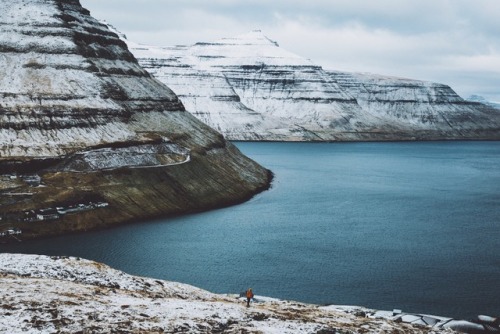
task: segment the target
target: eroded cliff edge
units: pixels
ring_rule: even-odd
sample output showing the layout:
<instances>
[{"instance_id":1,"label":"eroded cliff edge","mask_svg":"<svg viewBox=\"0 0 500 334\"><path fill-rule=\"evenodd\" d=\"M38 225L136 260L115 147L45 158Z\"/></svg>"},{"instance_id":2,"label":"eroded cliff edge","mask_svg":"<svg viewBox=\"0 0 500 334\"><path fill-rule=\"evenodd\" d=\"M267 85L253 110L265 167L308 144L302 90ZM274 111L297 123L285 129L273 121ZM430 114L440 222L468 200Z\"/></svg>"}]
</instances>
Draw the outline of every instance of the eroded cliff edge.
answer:
<instances>
[{"instance_id":1,"label":"eroded cliff edge","mask_svg":"<svg viewBox=\"0 0 500 334\"><path fill-rule=\"evenodd\" d=\"M189 114L175 94L138 65L137 61L117 35L91 17L89 12L81 6L78 0L18 0L0 3L0 232L16 238L28 238L84 230L160 216L191 212L238 203L269 187L272 173L244 156L218 133Z\"/></svg>"}]
</instances>

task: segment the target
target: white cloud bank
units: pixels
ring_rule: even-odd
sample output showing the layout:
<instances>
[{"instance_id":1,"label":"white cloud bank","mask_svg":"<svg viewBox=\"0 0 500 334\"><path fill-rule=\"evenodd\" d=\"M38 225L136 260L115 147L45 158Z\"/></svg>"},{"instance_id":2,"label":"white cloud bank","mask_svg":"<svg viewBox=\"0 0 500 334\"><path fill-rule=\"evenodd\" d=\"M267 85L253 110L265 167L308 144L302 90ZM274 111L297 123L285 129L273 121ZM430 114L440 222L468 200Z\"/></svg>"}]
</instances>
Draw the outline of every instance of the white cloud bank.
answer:
<instances>
[{"instance_id":1,"label":"white cloud bank","mask_svg":"<svg viewBox=\"0 0 500 334\"><path fill-rule=\"evenodd\" d=\"M259 28L270 38L277 41L283 48L310 59L328 69L368 72L441 82L448 84L464 97L474 94L482 95L490 100L500 101L500 26L499 22L500 0L380 0L376 1L346 0L274 0L182 0L81 0L82 5L90 10L96 18L105 19L127 35L129 39L139 43L155 45L191 44L201 41L209 41L240 34Z\"/></svg>"}]
</instances>

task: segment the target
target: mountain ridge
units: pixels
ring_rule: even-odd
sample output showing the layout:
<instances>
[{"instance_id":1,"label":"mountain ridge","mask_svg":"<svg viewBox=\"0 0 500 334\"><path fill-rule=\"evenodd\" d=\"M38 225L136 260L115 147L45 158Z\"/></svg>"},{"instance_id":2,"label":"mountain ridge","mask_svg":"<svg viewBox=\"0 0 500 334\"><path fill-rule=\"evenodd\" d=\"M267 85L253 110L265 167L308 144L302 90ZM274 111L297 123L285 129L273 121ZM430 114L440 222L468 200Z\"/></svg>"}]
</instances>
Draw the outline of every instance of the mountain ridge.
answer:
<instances>
[{"instance_id":1,"label":"mountain ridge","mask_svg":"<svg viewBox=\"0 0 500 334\"><path fill-rule=\"evenodd\" d=\"M480 103L498 109L500 109L500 102L494 101L489 101L482 96L476 95L471 95L465 100L472 102Z\"/></svg>"},{"instance_id":2,"label":"mountain ridge","mask_svg":"<svg viewBox=\"0 0 500 334\"><path fill-rule=\"evenodd\" d=\"M161 47L146 46L125 40L143 67L160 80L168 85L177 93L189 112L221 132L230 140L307 141L351 141L500 139L500 112L481 104L468 102L457 95L449 86L424 81L376 75L325 70L311 61L280 48L278 43L271 40L260 31L254 31L237 37L220 39L212 43L197 43L191 46ZM363 90L366 86L387 90L384 97L380 92Z\"/></svg>"}]
</instances>

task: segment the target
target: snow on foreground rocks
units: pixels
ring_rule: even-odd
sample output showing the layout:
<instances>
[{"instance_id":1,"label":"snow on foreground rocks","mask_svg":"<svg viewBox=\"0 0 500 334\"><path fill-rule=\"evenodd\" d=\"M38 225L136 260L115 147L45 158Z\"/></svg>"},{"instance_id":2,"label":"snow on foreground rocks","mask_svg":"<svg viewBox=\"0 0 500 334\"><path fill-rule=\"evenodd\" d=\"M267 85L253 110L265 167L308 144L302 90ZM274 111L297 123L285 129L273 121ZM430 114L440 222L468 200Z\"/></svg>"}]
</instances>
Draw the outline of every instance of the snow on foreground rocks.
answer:
<instances>
[{"instance_id":1,"label":"snow on foreground rocks","mask_svg":"<svg viewBox=\"0 0 500 334\"><path fill-rule=\"evenodd\" d=\"M261 303L255 303L249 308L235 296L214 294L188 285L129 275L97 262L76 258L10 254L0 254L0 333L175 333L180 332L199 333L433 333L449 331L365 317L369 310L357 307L325 307L263 298Z\"/></svg>"}]
</instances>

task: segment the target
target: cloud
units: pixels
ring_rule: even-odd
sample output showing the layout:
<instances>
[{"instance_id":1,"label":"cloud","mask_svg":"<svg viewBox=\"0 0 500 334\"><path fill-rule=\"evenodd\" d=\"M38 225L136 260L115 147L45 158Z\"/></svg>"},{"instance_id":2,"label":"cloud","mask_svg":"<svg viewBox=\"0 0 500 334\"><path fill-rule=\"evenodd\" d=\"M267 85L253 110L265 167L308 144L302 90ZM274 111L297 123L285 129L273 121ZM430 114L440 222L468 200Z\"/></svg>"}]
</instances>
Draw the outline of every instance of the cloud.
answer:
<instances>
[{"instance_id":1,"label":"cloud","mask_svg":"<svg viewBox=\"0 0 500 334\"><path fill-rule=\"evenodd\" d=\"M96 18L105 19L127 35L130 40L145 44L160 45L191 44L201 41L210 41L247 32L254 29L260 29L284 48L327 68L354 71L362 71L436 81L449 84L464 96L476 93L491 99L500 100L500 89L491 87L500 87L500 79L498 74L500 53L500 27L498 20L500 0L383 0L373 1L351 0L213 0L209 1L203 0L80 0Z\"/></svg>"}]
</instances>

